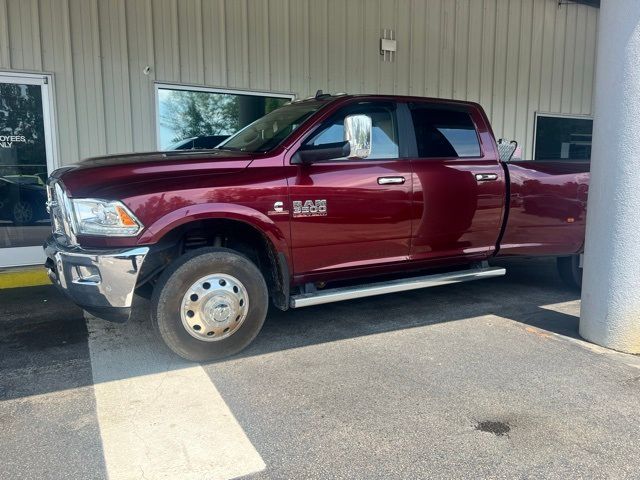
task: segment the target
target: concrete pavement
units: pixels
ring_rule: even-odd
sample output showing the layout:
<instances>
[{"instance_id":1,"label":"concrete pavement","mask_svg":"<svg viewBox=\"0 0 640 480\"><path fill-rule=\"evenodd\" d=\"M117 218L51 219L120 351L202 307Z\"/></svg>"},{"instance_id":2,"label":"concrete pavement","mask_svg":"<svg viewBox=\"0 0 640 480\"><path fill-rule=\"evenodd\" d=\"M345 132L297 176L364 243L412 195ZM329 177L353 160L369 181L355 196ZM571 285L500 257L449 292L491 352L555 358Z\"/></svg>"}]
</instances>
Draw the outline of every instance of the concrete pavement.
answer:
<instances>
[{"instance_id":1,"label":"concrete pavement","mask_svg":"<svg viewBox=\"0 0 640 480\"><path fill-rule=\"evenodd\" d=\"M187 364L168 353L148 329L143 301L135 321L122 326L84 320L80 312L47 287L0 291L0 372L1 478L229 478L240 475L257 478L636 478L640 460L640 419L640 358L603 349L578 339L579 295L560 284L552 261L508 262L506 278L384 296L287 312L271 311L258 340L237 358L205 365Z\"/></svg>"}]
</instances>

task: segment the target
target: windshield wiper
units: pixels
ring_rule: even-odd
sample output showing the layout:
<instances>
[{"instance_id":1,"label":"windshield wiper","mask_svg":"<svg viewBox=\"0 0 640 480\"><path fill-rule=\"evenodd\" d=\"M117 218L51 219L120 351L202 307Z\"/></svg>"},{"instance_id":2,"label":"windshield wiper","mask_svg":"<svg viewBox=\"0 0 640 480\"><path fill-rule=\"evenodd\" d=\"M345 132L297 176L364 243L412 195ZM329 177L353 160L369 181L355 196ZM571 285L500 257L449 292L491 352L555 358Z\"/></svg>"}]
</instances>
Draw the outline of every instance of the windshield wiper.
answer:
<instances>
[{"instance_id":1,"label":"windshield wiper","mask_svg":"<svg viewBox=\"0 0 640 480\"><path fill-rule=\"evenodd\" d=\"M215 149L231 151L242 151L242 149L235 147L215 147Z\"/></svg>"}]
</instances>

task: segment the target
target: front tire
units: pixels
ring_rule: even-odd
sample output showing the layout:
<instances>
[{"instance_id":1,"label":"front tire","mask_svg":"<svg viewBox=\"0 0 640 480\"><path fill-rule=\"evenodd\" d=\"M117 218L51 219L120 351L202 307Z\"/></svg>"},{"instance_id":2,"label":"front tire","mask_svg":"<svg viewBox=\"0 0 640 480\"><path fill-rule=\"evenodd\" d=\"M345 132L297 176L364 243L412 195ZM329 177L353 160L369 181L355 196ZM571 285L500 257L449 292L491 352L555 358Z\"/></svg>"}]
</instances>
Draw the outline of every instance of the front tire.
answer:
<instances>
[{"instance_id":1,"label":"front tire","mask_svg":"<svg viewBox=\"0 0 640 480\"><path fill-rule=\"evenodd\" d=\"M254 263L234 250L222 248L202 248L188 253L175 260L163 273L155 286L152 298L152 319L161 337L170 349L185 359L198 362L219 359L238 353L253 341L264 323L268 307L268 292L264 277Z\"/></svg>"},{"instance_id":2,"label":"front tire","mask_svg":"<svg viewBox=\"0 0 640 480\"><path fill-rule=\"evenodd\" d=\"M575 255L567 257L557 257L557 266L559 274L564 283L574 289L580 290L582 286L582 274L583 270L580 266L580 255Z\"/></svg>"}]
</instances>

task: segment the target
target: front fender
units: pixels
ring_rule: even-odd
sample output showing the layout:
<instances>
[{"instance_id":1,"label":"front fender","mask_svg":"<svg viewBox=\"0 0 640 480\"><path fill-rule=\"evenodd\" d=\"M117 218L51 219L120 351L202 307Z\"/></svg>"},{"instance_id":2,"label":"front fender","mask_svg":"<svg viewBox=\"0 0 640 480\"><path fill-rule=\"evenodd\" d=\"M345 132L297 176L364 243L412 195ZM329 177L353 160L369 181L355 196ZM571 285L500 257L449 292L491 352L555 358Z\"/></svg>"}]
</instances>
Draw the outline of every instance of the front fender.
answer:
<instances>
[{"instance_id":1,"label":"front fender","mask_svg":"<svg viewBox=\"0 0 640 480\"><path fill-rule=\"evenodd\" d=\"M226 219L239 221L247 224L255 228L267 236L276 250L283 253L289 258L287 239L279 227L266 215L252 208L246 206L223 203L203 203L179 208L161 217L145 229L138 241L139 244L151 244L156 243L169 232L182 225L195 221L214 219Z\"/></svg>"}]
</instances>

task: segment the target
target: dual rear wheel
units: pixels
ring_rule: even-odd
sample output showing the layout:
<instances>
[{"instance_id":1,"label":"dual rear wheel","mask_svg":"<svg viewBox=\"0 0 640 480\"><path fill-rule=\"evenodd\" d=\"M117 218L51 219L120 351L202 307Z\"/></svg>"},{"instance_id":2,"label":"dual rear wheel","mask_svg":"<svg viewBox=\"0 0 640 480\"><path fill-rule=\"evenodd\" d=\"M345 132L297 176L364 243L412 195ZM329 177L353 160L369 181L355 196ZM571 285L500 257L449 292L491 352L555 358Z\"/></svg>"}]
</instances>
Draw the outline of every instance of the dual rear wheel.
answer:
<instances>
[{"instance_id":1,"label":"dual rear wheel","mask_svg":"<svg viewBox=\"0 0 640 480\"><path fill-rule=\"evenodd\" d=\"M562 257L557 257L557 266L559 274L564 283L572 288L580 290L582 286L582 274L583 270L580 264L580 255L572 255L574 256Z\"/></svg>"}]
</instances>

